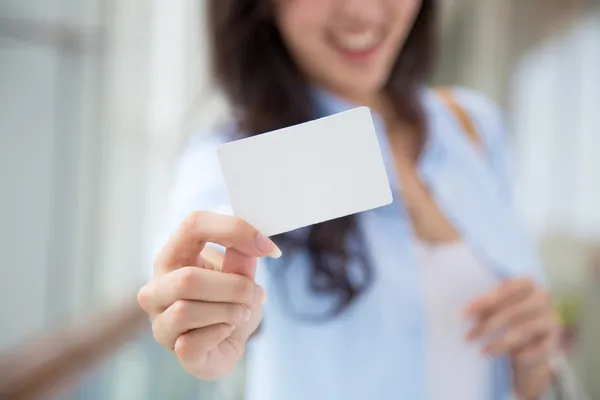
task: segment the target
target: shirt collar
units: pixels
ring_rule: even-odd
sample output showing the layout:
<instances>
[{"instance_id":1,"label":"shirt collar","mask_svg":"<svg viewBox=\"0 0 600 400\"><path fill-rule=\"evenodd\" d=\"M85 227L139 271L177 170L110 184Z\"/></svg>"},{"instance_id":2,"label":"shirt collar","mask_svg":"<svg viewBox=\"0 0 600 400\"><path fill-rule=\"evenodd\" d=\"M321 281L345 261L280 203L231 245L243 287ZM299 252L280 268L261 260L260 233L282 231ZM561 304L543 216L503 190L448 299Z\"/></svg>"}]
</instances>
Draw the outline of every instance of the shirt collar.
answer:
<instances>
[{"instance_id":1,"label":"shirt collar","mask_svg":"<svg viewBox=\"0 0 600 400\"><path fill-rule=\"evenodd\" d=\"M421 101L424 109L427 133L426 131L427 140L425 147L419 161L419 170L423 174L425 179L430 174L440 156L444 141L444 137L439 133L444 131L440 123L440 119L435 117L439 111L440 103L436 102L430 90L424 89L419 91L418 101ZM382 156L392 189L399 190L400 183L397 177L395 165L388 138L384 121L379 114L371 110L379 144ZM330 92L320 88L313 88L313 91L319 117L323 117L339 113L360 106L336 96Z\"/></svg>"}]
</instances>

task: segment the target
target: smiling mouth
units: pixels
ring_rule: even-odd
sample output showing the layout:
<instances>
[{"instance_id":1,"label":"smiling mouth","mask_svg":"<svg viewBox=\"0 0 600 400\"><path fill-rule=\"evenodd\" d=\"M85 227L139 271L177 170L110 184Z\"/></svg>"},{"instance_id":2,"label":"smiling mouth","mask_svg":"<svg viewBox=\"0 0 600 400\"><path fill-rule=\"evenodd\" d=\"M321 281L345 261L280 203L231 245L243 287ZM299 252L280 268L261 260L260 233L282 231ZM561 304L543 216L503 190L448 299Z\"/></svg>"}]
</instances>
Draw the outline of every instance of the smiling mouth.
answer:
<instances>
[{"instance_id":1,"label":"smiling mouth","mask_svg":"<svg viewBox=\"0 0 600 400\"><path fill-rule=\"evenodd\" d=\"M354 33L332 33L329 37L329 41L333 48L345 58L353 60L360 60L364 61L373 55L383 42L384 36L381 30L372 29L372 30Z\"/></svg>"}]
</instances>

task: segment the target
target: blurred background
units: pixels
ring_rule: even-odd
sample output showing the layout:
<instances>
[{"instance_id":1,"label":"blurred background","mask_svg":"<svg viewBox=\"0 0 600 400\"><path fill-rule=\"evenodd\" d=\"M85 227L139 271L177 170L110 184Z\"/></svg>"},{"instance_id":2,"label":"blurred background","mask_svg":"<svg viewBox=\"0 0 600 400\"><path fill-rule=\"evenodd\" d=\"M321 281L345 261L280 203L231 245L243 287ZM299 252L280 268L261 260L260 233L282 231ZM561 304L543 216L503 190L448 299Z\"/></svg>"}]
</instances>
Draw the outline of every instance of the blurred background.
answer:
<instances>
[{"instance_id":1,"label":"blurred background","mask_svg":"<svg viewBox=\"0 0 600 400\"><path fill-rule=\"evenodd\" d=\"M135 293L148 276L152 241L162 224L174 160L187 134L208 128L226 113L226 107L209 82L204 35L204 3L198 0L0 0L0 353L28 340L42 342L46 332L71 323L83 323L94 318L93 310L135 300ZM502 106L513 134L519 207L542 251L554 295L564 314L573 343L570 360L592 399L600 399L600 345L600 227L600 105L600 2L589 0L443 0L441 63L433 83L465 85L484 92ZM195 399L222 400L243 398L243 367L228 380L215 384L201 384L184 373L170 353L154 344L150 333L142 328L110 358L59 398L71 399Z\"/></svg>"}]
</instances>

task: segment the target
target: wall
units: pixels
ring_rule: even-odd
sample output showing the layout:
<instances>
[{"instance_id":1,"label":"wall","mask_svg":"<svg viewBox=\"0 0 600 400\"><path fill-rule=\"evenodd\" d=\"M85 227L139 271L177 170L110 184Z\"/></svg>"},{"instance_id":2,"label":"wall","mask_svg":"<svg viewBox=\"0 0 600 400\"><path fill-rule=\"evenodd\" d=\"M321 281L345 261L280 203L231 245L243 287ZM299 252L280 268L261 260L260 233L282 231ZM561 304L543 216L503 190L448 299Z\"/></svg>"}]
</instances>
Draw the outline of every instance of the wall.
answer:
<instances>
[{"instance_id":1,"label":"wall","mask_svg":"<svg viewBox=\"0 0 600 400\"><path fill-rule=\"evenodd\" d=\"M179 122L190 106L195 89L191 76L206 76L194 46L199 45L197 19L201 12L196 1L175 1L171 2L132 0L79 1L75 0L32 1L27 2L8 0L0 3L0 172L0 251L2 258L0 277L0 317L2 321L0 348L5 348L51 325L63 324L67 318L77 318L91 307L100 306L113 297L133 295L147 275L152 238L160 225L174 157L183 136L183 128ZM183 398L198 391L198 382L184 374L175 362L147 337L125 349L117 359L83 385L73 398L167 398L176 387ZM210 123L200 116L193 123L202 126ZM213 115L217 110L212 106L205 115Z\"/></svg>"},{"instance_id":2,"label":"wall","mask_svg":"<svg viewBox=\"0 0 600 400\"><path fill-rule=\"evenodd\" d=\"M94 55L87 52L87 45L77 37L94 37L96 3L92 1L82 4L55 0L51 1L22 2L9 0L0 5L0 136L0 183L2 190L0 201L0 240L3 260L0 284L0 312L3 322L0 346L6 346L50 322L78 303L80 285L85 279L75 265L86 259L80 250L86 247L89 236L80 217L85 214L88 203L83 188L89 164L84 155L95 130L86 130L86 112L95 99L93 85L89 85L94 71L85 67L94 60Z\"/></svg>"}]
</instances>

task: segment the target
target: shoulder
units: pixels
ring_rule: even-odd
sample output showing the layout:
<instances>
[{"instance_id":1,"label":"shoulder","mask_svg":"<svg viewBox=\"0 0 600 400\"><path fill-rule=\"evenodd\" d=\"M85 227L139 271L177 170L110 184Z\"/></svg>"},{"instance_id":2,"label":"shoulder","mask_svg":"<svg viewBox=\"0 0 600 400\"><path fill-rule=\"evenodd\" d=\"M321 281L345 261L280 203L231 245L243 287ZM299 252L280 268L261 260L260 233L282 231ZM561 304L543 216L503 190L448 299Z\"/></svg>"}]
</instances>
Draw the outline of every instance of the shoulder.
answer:
<instances>
[{"instance_id":1,"label":"shoulder","mask_svg":"<svg viewBox=\"0 0 600 400\"><path fill-rule=\"evenodd\" d=\"M218 131L205 132L197 133L189 137L187 141L180 152L175 164L175 169L174 186L184 183L193 183L214 184L218 181L219 165L217 154L217 150L226 140L224 135ZM191 185L198 188L198 184Z\"/></svg>"},{"instance_id":2,"label":"shoulder","mask_svg":"<svg viewBox=\"0 0 600 400\"><path fill-rule=\"evenodd\" d=\"M197 132L189 136L181 150L177 162L180 167L184 164L189 164L206 166L211 167L218 167L217 149L223 144L229 141L237 131L235 129L235 125L229 123L220 125L213 129L201 132Z\"/></svg>"},{"instance_id":3,"label":"shoulder","mask_svg":"<svg viewBox=\"0 0 600 400\"><path fill-rule=\"evenodd\" d=\"M513 193L513 179L514 175L513 156L510 139L501 110L490 98L476 91L461 87L450 88L455 100L468 117L472 124L483 148L487 165L498 181L501 189L512 202ZM445 116L439 118L457 118L451 115L453 111L446 106L441 99L432 101L433 108L437 109L438 113ZM460 129L461 134L456 136L457 140L472 141L457 122L457 133ZM432 98L439 97L433 88L429 93Z\"/></svg>"},{"instance_id":4,"label":"shoulder","mask_svg":"<svg viewBox=\"0 0 600 400\"><path fill-rule=\"evenodd\" d=\"M217 151L220 145L228 141L230 131L226 129L217 129L207 132L203 132L192 135L187 141L176 159L168 203L168 215L169 225L177 224L189 213L196 210L207 210L224 214L231 213L225 182L222 176Z\"/></svg>"},{"instance_id":5,"label":"shoulder","mask_svg":"<svg viewBox=\"0 0 600 400\"><path fill-rule=\"evenodd\" d=\"M452 91L456 97L458 102L469 112L471 113L474 118L482 120L482 122L489 122L494 120L501 119L501 113L497 104L486 95L478 91L469 88L457 86L452 88Z\"/></svg>"},{"instance_id":6,"label":"shoulder","mask_svg":"<svg viewBox=\"0 0 600 400\"><path fill-rule=\"evenodd\" d=\"M477 134L488 152L493 153L500 151L504 151L504 147L507 134L503 113L497 104L488 96L480 92L465 87L458 86L449 88L456 101L465 112L474 126ZM433 96L437 96L433 88L431 92ZM445 112L451 113L451 110L445 109Z\"/></svg>"}]
</instances>

